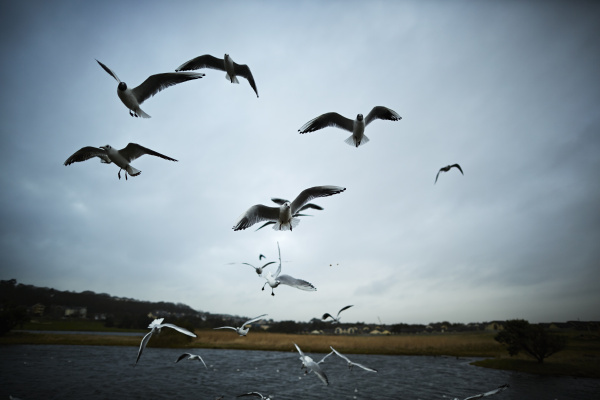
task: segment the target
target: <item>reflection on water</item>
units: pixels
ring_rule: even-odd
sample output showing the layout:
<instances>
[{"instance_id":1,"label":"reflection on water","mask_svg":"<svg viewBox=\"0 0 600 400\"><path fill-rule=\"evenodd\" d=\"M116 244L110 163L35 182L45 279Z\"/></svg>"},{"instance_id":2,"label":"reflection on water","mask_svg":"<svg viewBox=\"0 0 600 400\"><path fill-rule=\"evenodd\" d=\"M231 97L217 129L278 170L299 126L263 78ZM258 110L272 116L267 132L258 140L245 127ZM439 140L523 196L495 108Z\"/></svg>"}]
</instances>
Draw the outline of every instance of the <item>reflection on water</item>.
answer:
<instances>
[{"instance_id":1,"label":"reflection on water","mask_svg":"<svg viewBox=\"0 0 600 400\"><path fill-rule=\"evenodd\" d=\"M326 386L313 374L303 375L296 350L290 345L290 352L275 352L207 349L193 349L193 353L200 354L210 369L205 369L202 363L189 361L175 362L179 355L188 350L147 348L136 367L137 348L109 346L18 345L0 347L0 399L6 399L10 395L26 400L31 399L105 399L112 398L135 399L213 399L221 395L226 399L254 390L278 399L442 399L463 398L493 389L504 383L509 383L511 388L489 399L495 400L522 399L594 399L600 391L600 380L563 377L546 377L506 371L490 370L469 365L470 359L458 359L451 357L348 355L352 360L378 369L378 374L356 368L349 370L343 360L331 355L322 366L329 378L330 386ZM322 358L323 354L307 354L318 360Z\"/></svg>"}]
</instances>

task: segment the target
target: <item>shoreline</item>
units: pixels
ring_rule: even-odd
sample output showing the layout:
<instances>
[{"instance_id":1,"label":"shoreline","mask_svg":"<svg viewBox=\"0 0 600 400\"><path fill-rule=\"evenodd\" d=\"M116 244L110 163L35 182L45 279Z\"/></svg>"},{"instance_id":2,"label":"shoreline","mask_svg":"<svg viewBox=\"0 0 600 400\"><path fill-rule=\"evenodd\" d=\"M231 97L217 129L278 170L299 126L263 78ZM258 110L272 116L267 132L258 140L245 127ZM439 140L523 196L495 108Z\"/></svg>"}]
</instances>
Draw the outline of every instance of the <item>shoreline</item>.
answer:
<instances>
[{"instance_id":1,"label":"shoreline","mask_svg":"<svg viewBox=\"0 0 600 400\"><path fill-rule=\"evenodd\" d=\"M451 333L435 335L415 335L407 334L384 336L313 335L307 334L283 334L252 331L245 337L238 336L235 332L207 330L196 330L197 338L192 338L178 334L174 331L163 330L160 336L153 337L147 347L196 348L273 351L293 351L295 342L307 353L329 353L329 345L346 354L362 354L408 356L444 356L466 358L484 358L470 363L474 366L536 374L600 379L600 338L584 339L574 337L570 339L568 348L547 359L541 364L524 356L510 357L504 347L493 339L495 334L488 332L466 333ZM139 347L141 335L136 335L129 331L126 336L117 331L97 332L74 332L24 331L12 331L0 339L0 345L73 345L128 346Z\"/></svg>"}]
</instances>

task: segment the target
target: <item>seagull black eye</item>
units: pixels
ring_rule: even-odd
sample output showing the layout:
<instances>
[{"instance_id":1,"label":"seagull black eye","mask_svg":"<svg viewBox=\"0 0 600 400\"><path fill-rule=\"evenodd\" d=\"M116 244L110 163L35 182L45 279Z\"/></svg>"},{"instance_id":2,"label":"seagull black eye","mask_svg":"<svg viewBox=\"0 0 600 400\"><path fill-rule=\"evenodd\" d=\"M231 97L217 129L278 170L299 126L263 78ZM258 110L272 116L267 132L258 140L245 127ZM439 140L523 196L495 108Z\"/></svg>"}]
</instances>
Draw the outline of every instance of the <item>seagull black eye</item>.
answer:
<instances>
[{"instance_id":1,"label":"seagull black eye","mask_svg":"<svg viewBox=\"0 0 600 400\"><path fill-rule=\"evenodd\" d=\"M118 89L122 91L123 91L127 89L127 86L125 82L120 82L118 86Z\"/></svg>"}]
</instances>

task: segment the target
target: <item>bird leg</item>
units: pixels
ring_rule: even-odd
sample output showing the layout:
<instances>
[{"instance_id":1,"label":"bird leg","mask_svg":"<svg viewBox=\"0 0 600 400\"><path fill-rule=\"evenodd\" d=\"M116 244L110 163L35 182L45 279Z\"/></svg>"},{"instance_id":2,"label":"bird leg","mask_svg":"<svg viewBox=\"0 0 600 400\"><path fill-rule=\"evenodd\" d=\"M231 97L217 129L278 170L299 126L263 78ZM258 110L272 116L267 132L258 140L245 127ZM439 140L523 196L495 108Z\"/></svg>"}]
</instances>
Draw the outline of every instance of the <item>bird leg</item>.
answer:
<instances>
[{"instance_id":1,"label":"bird leg","mask_svg":"<svg viewBox=\"0 0 600 400\"><path fill-rule=\"evenodd\" d=\"M264 288L268 282L265 282L265 283L262 288L263 292L264 290Z\"/></svg>"},{"instance_id":2,"label":"bird leg","mask_svg":"<svg viewBox=\"0 0 600 400\"><path fill-rule=\"evenodd\" d=\"M127 171L125 171L125 177L127 181Z\"/></svg>"},{"instance_id":3,"label":"bird leg","mask_svg":"<svg viewBox=\"0 0 600 400\"><path fill-rule=\"evenodd\" d=\"M132 111L130 110L129 109L129 113L132 118L134 115Z\"/></svg>"},{"instance_id":4,"label":"bird leg","mask_svg":"<svg viewBox=\"0 0 600 400\"><path fill-rule=\"evenodd\" d=\"M121 174L120 176L121 168L118 173L118 175L119 181L121 178Z\"/></svg>"},{"instance_id":5,"label":"bird leg","mask_svg":"<svg viewBox=\"0 0 600 400\"><path fill-rule=\"evenodd\" d=\"M274 296L274 292L273 291L274 289L272 287L272 296Z\"/></svg>"}]
</instances>

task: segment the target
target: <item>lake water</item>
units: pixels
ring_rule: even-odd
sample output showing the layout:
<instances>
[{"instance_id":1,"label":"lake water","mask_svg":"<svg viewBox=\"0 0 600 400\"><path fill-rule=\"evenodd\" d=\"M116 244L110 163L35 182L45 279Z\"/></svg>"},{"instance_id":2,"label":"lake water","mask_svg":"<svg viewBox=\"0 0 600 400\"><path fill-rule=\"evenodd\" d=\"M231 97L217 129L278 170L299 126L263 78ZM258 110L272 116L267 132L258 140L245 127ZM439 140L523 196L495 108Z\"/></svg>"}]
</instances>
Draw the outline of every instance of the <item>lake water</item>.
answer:
<instances>
[{"instance_id":1,"label":"lake water","mask_svg":"<svg viewBox=\"0 0 600 400\"><path fill-rule=\"evenodd\" d=\"M137 348L108 346L30 345L0 346L0 399L7 399L11 395L23 400L36 399L213 399L223 395L225 399L234 399L237 395L251 391L256 391L276 399L444 399L463 398L493 389L506 382L511 386L508 390L489 398L493 400L524 399L547 400L583 400L600 398L600 380L565 377L548 377L505 371L492 370L468 365L474 359L459 359L452 357L349 355L349 359L379 370L376 374L356 367L350 371L343 360L333 355L321 365L328 376L331 385L326 386L312 373L305 376L301 370L298 354L290 342L290 352L280 352L206 349L192 349L192 353L200 354L210 368L197 361L173 362L186 350L174 349L147 348L136 367ZM324 354L309 354L314 360L320 360Z\"/></svg>"}]
</instances>

